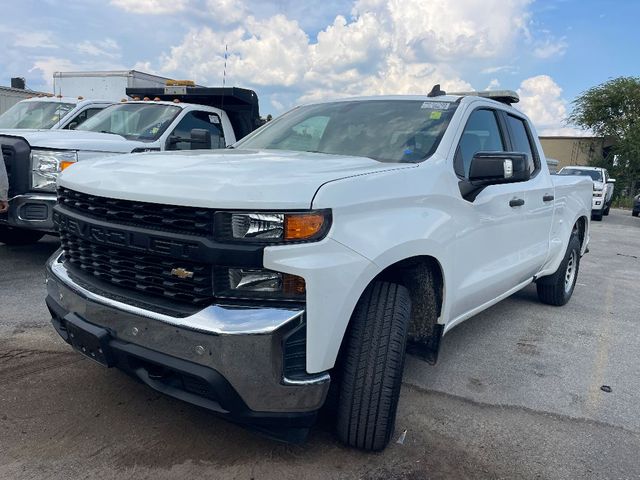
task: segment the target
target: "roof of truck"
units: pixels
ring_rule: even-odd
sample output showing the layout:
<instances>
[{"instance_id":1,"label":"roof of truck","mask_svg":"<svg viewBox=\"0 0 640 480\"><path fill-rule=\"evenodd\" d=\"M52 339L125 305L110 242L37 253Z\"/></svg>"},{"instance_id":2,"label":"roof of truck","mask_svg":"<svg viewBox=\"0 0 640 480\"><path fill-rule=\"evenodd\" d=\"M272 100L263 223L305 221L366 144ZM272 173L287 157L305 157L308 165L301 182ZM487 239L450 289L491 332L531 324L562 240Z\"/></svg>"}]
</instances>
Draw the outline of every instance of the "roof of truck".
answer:
<instances>
[{"instance_id":1,"label":"roof of truck","mask_svg":"<svg viewBox=\"0 0 640 480\"><path fill-rule=\"evenodd\" d=\"M83 103L106 103L110 104L115 102L112 101L96 99L86 99L81 97L49 96L34 96L36 97L26 98L20 102L54 102L67 103L71 104L76 105Z\"/></svg>"}]
</instances>

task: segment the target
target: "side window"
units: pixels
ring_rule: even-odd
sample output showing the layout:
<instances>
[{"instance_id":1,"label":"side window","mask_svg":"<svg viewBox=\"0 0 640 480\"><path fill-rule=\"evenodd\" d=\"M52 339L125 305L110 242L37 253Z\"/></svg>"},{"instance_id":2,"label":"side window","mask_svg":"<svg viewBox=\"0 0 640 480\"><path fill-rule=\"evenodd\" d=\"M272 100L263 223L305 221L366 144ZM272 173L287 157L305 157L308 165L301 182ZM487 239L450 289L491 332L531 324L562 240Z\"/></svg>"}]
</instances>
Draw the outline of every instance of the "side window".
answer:
<instances>
[{"instance_id":1,"label":"side window","mask_svg":"<svg viewBox=\"0 0 640 480\"><path fill-rule=\"evenodd\" d=\"M225 144L220 117L214 113L201 111L193 111L186 114L180 121L171 134L171 136L178 137L184 139L190 139L192 129L204 129L210 132L212 148L225 148ZM185 141L179 141L170 145L169 149L174 150L191 150L191 142Z\"/></svg>"},{"instance_id":2,"label":"side window","mask_svg":"<svg viewBox=\"0 0 640 480\"><path fill-rule=\"evenodd\" d=\"M467 178L471 162L475 153L479 151L503 151L505 150L497 119L494 111L484 109L480 109L473 112L470 116L464 130L457 149L454 164L455 171L458 176Z\"/></svg>"},{"instance_id":3,"label":"side window","mask_svg":"<svg viewBox=\"0 0 640 480\"><path fill-rule=\"evenodd\" d=\"M521 119L507 114L507 121L510 129L513 151L526 153L528 157L529 170L532 175L537 170L539 161L534 151L529 133L524 121Z\"/></svg>"},{"instance_id":4,"label":"side window","mask_svg":"<svg viewBox=\"0 0 640 480\"><path fill-rule=\"evenodd\" d=\"M74 123L78 126L104 108L102 107L100 108L92 108L86 109L81 112L66 125L63 129L69 129L71 124Z\"/></svg>"}]
</instances>

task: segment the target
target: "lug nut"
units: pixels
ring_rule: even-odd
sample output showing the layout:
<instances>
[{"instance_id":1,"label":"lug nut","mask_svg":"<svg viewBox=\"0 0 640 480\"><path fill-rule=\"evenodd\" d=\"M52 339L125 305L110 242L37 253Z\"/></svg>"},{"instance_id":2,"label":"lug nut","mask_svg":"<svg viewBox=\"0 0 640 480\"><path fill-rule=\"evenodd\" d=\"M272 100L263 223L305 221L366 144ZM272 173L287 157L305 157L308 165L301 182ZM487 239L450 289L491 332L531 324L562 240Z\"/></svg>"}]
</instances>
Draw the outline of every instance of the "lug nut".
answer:
<instances>
[{"instance_id":1,"label":"lug nut","mask_svg":"<svg viewBox=\"0 0 640 480\"><path fill-rule=\"evenodd\" d=\"M206 350L204 346L199 345L195 347L195 351L198 355L202 355L204 354Z\"/></svg>"}]
</instances>

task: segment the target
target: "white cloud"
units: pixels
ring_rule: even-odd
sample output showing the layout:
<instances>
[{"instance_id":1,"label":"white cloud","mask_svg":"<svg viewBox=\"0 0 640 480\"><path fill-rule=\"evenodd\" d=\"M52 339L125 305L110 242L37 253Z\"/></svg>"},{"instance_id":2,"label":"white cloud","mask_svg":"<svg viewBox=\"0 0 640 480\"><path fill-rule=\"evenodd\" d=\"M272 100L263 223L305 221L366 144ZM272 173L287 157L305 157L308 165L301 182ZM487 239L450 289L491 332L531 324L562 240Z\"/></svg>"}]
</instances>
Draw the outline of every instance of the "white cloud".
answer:
<instances>
[{"instance_id":1,"label":"white cloud","mask_svg":"<svg viewBox=\"0 0 640 480\"><path fill-rule=\"evenodd\" d=\"M111 4L128 12L149 15L157 15L174 13L182 11L187 7L189 0L111 0Z\"/></svg>"},{"instance_id":2,"label":"white cloud","mask_svg":"<svg viewBox=\"0 0 640 480\"><path fill-rule=\"evenodd\" d=\"M494 78L489 82L489 83L486 88L486 90L495 90L499 88L501 84L500 83L498 79Z\"/></svg>"},{"instance_id":3,"label":"white cloud","mask_svg":"<svg viewBox=\"0 0 640 480\"><path fill-rule=\"evenodd\" d=\"M517 68L513 66L509 65L500 65L502 66L497 66L489 67L482 69L481 72L483 74L494 74L503 72L506 73L515 73L517 72Z\"/></svg>"},{"instance_id":4,"label":"white cloud","mask_svg":"<svg viewBox=\"0 0 640 480\"><path fill-rule=\"evenodd\" d=\"M558 58L564 55L568 47L565 37L559 39L551 38L547 38L541 41L537 42L533 50L533 55L540 59Z\"/></svg>"},{"instance_id":5,"label":"white cloud","mask_svg":"<svg viewBox=\"0 0 640 480\"><path fill-rule=\"evenodd\" d=\"M15 32L13 43L14 47L34 48L43 49L54 49L59 47L55 42L53 33L45 31L41 31L39 32Z\"/></svg>"},{"instance_id":6,"label":"white cloud","mask_svg":"<svg viewBox=\"0 0 640 480\"><path fill-rule=\"evenodd\" d=\"M586 131L566 126L567 108L567 103L562 97L562 89L549 75L539 75L524 80L517 91L520 97L520 102L515 106L530 117L537 130L539 135L590 135Z\"/></svg>"},{"instance_id":7,"label":"white cloud","mask_svg":"<svg viewBox=\"0 0 640 480\"><path fill-rule=\"evenodd\" d=\"M249 10L243 2L236 0L207 0L205 6L207 14L223 25L238 23L249 15Z\"/></svg>"},{"instance_id":8,"label":"white cloud","mask_svg":"<svg viewBox=\"0 0 640 480\"><path fill-rule=\"evenodd\" d=\"M79 43L75 48L79 53L93 56L113 59L121 56L121 51L120 47L116 41L110 38L103 39L105 40L91 42L87 40Z\"/></svg>"}]
</instances>

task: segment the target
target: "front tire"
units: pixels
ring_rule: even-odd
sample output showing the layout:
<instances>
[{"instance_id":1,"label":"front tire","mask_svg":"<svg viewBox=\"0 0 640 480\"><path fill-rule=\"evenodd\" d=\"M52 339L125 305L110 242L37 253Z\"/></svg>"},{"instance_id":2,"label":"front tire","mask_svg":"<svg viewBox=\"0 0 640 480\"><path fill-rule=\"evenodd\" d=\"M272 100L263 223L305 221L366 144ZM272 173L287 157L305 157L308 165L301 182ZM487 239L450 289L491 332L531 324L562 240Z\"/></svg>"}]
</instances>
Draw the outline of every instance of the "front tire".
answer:
<instances>
[{"instance_id":1,"label":"front tire","mask_svg":"<svg viewBox=\"0 0 640 480\"><path fill-rule=\"evenodd\" d=\"M633 210L632 212L632 216L637 217L640 215L640 211Z\"/></svg>"},{"instance_id":2,"label":"front tire","mask_svg":"<svg viewBox=\"0 0 640 480\"><path fill-rule=\"evenodd\" d=\"M46 233L37 231L12 227L4 225L0 225L0 243L13 246L18 245L27 245L35 243L41 239Z\"/></svg>"},{"instance_id":3,"label":"front tire","mask_svg":"<svg viewBox=\"0 0 640 480\"><path fill-rule=\"evenodd\" d=\"M593 212L592 215L592 220L597 221L602 221L603 217L603 211L599 211L601 212Z\"/></svg>"},{"instance_id":4,"label":"front tire","mask_svg":"<svg viewBox=\"0 0 640 480\"><path fill-rule=\"evenodd\" d=\"M610 205L609 205L604 209L603 214L604 216L608 216L610 212Z\"/></svg>"},{"instance_id":5,"label":"front tire","mask_svg":"<svg viewBox=\"0 0 640 480\"><path fill-rule=\"evenodd\" d=\"M564 257L557 270L554 274L538 279L536 283L538 296L541 302L551 305L558 306L563 306L569 301L572 295L578 275L580 259L580 250L581 246L577 235L573 234L570 239L568 247Z\"/></svg>"},{"instance_id":6,"label":"front tire","mask_svg":"<svg viewBox=\"0 0 640 480\"><path fill-rule=\"evenodd\" d=\"M402 286L394 283L378 281L366 290L355 309L346 341L339 394L337 418L337 433L341 441L350 446L371 451L380 451L386 447L393 433L403 371L411 308L411 302L408 290Z\"/></svg>"}]
</instances>

